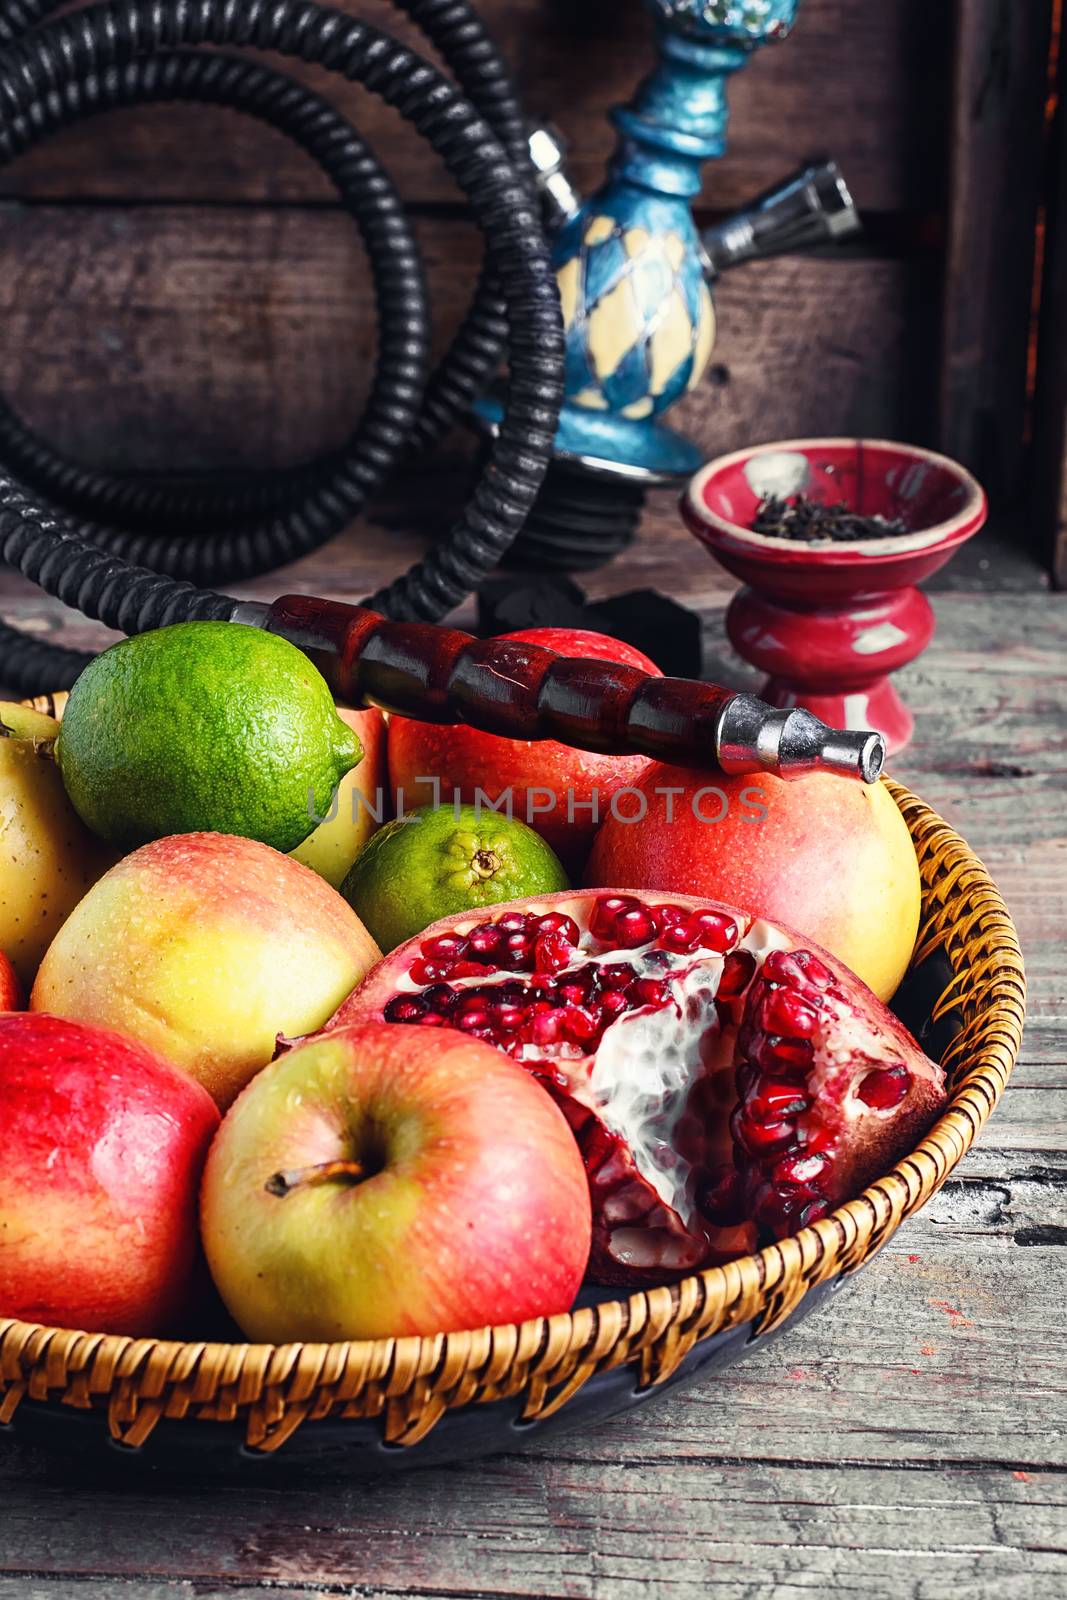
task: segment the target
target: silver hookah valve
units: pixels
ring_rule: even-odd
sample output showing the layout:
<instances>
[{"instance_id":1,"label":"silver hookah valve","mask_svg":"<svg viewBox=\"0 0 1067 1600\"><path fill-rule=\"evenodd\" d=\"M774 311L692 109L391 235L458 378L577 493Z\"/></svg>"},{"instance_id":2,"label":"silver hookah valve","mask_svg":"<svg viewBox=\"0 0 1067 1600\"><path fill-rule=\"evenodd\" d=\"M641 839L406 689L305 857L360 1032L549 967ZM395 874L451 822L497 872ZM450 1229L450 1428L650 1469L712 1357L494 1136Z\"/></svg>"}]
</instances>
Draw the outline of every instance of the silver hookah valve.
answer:
<instances>
[{"instance_id":1,"label":"silver hookah valve","mask_svg":"<svg viewBox=\"0 0 1067 1600\"><path fill-rule=\"evenodd\" d=\"M565 170L567 146L561 134L552 124L532 128L528 136L528 147L537 187L541 195L546 225L551 233L558 230L577 214L581 206L581 198L569 179Z\"/></svg>"},{"instance_id":2,"label":"silver hookah valve","mask_svg":"<svg viewBox=\"0 0 1067 1600\"><path fill-rule=\"evenodd\" d=\"M813 162L757 198L752 204L701 234L701 243L707 260L709 276L717 276L723 271L746 262L809 249L822 244L839 242L861 231L860 218L842 171L835 160L826 159Z\"/></svg>"}]
</instances>

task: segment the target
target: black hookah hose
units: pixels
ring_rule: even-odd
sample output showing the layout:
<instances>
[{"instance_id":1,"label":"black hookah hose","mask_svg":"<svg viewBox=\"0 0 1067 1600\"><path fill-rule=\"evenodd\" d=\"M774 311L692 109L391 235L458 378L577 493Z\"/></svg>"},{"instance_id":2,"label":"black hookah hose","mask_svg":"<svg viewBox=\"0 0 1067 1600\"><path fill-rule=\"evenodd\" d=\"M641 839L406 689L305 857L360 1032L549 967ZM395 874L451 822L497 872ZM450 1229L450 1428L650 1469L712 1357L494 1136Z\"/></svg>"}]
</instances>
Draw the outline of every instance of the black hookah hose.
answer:
<instances>
[{"instance_id":1,"label":"black hookah hose","mask_svg":"<svg viewBox=\"0 0 1067 1600\"><path fill-rule=\"evenodd\" d=\"M371 260L381 333L376 377L363 419L343 449L330 458L287 471L165 487L94 472L66 461L28 429L0 399L0 460L15 476L74 516L111 523L90 529L95 543L159 571L206 583L267 570L310 550L337 530L338 520L354 517L394 463L416 419L428 371L429 312L418 247L393 184L360 137L333 108L288 78L247 59L190 51L169 51L125 63L119 71L66 85L63 95L41 97L11 115L0 97L0 160L73 120L136 103L182 100L220 104L258 117L288 135L323 167L359 228ZM283 515L256 526L251 519Z\"/></svg>"},{"instance_id":2,"label":"black hookah hose","mask_svg":"<svg viewBox=\"0 0 1067 1600\"><path fill-rule=\"evenodd\" d=\"M503 149L477 114L426 61L368 26L314 4L229 0L224 4L141 4L136 0L96 8L21 35L49 6L49 0L17 0L0 14L0 39L20 36L0 54L0 157L9 157L71 120L116 106L167 98L213 100L262 117L295 138L328 171L362 230L372 260L382 319L378 377L363 421L345 448L320 462L233 483L163 489L74 468L37 441L5 407L0 416L0 553L50 592L128 633L192 615L232 615L237 602L161 578L171 572L200 583L258 572L315 548L353 517L408 443L432 443L484 385L507 337L512 378L508 421L470 505L443 544L368 603L395 616L437 620L495 565L522 524L547 462L559 399L562 338L551 272L530 193L523 126L509 80L477 19L460 0L400 0L492 112L511 149ZM316 96L262 66L182 47L201 44L252 46L319 63L371 88L416 124L464 188L487 241L487 265L472 310L419 407L426 350L425 296L418 259L394 190L358 134ZM4 630L2 676L24 690L69 683L87 658ZM102 510L110 525L71 519ZM156 571L134 570L131 559L149 563ZM212 538L190 540L191 525Z\"/></svg>"},{"instance_id":3,"label":"black hookah hose","mask_svg":"<svg viewBox=\"0 0 1067 1600\"><path fill-rule=\"evenodd\" d=\"M338 467L338 453L292 470L175 487L128 480L68 463L30 430L0 398L0 458L36 488L78 514L115 524L105 536L108 547L161 570L207 582L254 576L316 548L356 515L376 486L330 477ZM122 74L71 83L62 99L34 106L30 117L34 140L92 114L154 100L201 98L270 121L316 157L338 184L337 166L323 159L324 138L345 139L360 152L367 172L385 178L373 157L346 121L314 95L281 76L261 70L254 82L187 67L174 73L166 52L150 61L128 62ZM394 0L436 47L454 73L465 96L489 122L518 172L529 173L525 120L508 69L468 0ZM484 390L500 364L506 333L503 303L489 273L483 272L470 310L426 388L421 413L403 420L405 451L420 454L433 447ZM284 508L298 495L329 485L328 511L313 502L304 508L303 526L289 551L217 539L238 523ZM60 0L9 0L0 7L0 47L17 39L58 5ZM159 541L147 546L136 534L162 528L182 534L181 543ZM207 535L215 540L209 550L188 549L187 540ZM0 140L0 161L16 152ZM339 491L348 510L346 517L334 497ZM408 312L414 309L414 289L409 290Z\"/></svg>"}]
</instances>

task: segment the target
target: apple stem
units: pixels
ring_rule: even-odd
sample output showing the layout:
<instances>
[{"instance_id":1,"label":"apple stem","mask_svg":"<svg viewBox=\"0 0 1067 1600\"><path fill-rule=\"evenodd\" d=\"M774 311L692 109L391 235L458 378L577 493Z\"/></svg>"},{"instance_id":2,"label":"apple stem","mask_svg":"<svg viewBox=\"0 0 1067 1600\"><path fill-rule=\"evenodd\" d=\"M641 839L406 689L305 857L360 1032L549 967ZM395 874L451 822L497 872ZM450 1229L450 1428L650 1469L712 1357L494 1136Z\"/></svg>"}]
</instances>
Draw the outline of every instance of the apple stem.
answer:
<instances>
[{"instance_id":1,"label":"apple stem","mask_svg":"<svg viewBox=\"0 0 1067 1600\"><path fill-rule=\"evenodd\" d=\"M283 1198L295 1189L343 1179L359 1182L366 1176L365 1166L357 1161L336 1160L299 1169L275 1172L266 1182L265 1188L268 1193Z\"/></svg>"}]
</instances>

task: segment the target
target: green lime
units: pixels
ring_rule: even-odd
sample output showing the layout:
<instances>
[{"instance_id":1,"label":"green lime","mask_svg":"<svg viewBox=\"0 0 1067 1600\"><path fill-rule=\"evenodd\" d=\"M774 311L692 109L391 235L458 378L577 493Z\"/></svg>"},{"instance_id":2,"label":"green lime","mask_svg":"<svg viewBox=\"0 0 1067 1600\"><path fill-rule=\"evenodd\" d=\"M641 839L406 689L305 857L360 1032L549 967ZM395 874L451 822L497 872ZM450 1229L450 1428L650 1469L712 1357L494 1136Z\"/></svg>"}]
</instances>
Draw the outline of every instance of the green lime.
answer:
<instances>
[{"instance_id":1,"label":"green lime","mask_svg":"<svg viewBox=\"0 0 1067 1600\"><path fill-rule=\"evenodd\" d=\"M422 807L394 820L376 832L360 852L343 883L341 892L386 953L443 916L515 899L558 891L570 887L562 866L552 849L525 822L467 804L459 807Z\"/></svg>"},{"instance_id":2,"label":"green lime","mask_svg":"<svg viewBox=\"0 0 1067 1600\"><path fill-rule=\"evenodd\" d=\"M286 640L256 628L225 622L181 623L124 640L94 659L78 677L65 710L56 756L69 797L84 822L103 839L127 848L169 835L203 831L243 835L287 852L301 843L328 812L335 785L362 757L361 741L337 714L328 685L308 657Z\"/></svg>"}]
</instances>

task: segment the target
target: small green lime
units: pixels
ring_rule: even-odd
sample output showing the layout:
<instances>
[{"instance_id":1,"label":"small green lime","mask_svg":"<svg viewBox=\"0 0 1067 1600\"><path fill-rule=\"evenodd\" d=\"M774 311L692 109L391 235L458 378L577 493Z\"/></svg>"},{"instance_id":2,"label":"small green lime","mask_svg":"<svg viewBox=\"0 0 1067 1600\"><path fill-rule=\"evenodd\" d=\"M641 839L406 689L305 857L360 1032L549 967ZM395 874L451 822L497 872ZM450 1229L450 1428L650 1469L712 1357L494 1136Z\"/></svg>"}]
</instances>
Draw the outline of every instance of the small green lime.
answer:
<instances>
[{"instance_id":1,"label":"small green lime","mask_svg":"<svg viewBox=\"0 0 1067 1600\"><path fill-rule=\"evenodd\" d=\"M470 805L455 807L422 807L394 820L376 832L360 852L343 883L341 892L386 953L442 917L513 899L559 891L570 887L562 866L552 849L522 821Z\"/></svg>"},{"instance_id":2,"label":"small green lime","mask_svg":"<svg viewBox=\"0 0 1067 1600\"><path fill-rule=\"evenodd\" d=\"M328 685L308 657L286 640L255 628L224 622L181 623L124 640L94 659L78 677L65 710L56 756L69 797L85 824L103 838L126 849L173 834L204 831L243 835L287 852L301 843L328 812L335 785L362 757L361 741L337 714Z\"/></svg>"}]
</instances>

